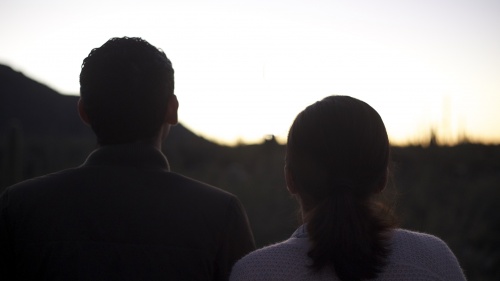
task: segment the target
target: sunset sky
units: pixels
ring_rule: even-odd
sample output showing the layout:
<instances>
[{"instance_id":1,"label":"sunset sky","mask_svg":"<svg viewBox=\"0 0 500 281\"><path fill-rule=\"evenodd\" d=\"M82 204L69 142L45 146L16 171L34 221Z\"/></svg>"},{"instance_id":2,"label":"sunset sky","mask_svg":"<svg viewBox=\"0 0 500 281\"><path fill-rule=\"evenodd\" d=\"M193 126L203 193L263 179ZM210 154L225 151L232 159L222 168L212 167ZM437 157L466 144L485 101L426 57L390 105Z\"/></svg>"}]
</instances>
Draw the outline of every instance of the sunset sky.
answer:
<instances>
[{"instance_id":1,"label":"sunset sky","mask_svg":"<svg viewBox=\"0 0 500 281\"><path fill-rule=\"evenodd\" d=\"M126 1L1 0L0 5L0 62L64 94L79 95L78 79L81 63L91 49L100 46L111 37L134 36L141 37L163 50L172 61L176 72L176 93L180 102L179 121L196 133L224 144L261 142L266 135L273 134L283 141L294 118L304 107L328 95L348 95L364 100L375 108L385 121L391 140L395 144L416 143L428 139L431 128L435 128L441 141L454 143L464 134L474 141L500 144L500 0L411 0L407 1L263 0L199 0Z\"/></svg>"}]
</instances>

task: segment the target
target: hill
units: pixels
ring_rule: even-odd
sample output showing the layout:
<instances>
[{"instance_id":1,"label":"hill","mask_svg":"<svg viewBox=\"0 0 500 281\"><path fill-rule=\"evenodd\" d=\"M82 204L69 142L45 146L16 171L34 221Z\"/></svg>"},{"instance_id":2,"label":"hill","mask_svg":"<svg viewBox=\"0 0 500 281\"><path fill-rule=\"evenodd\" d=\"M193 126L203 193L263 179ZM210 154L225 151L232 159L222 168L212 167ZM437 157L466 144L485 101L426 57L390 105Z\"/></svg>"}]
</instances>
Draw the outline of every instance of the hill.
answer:
<instances>
[{"instance_id":1,"label":"hill","mask_svg":"<svg viewBox=\"0 0 500 281\"><path fill-rule=\"evenodd\" d=\"M77 105L78 97L61 95L48 87L29 78L5 65L0 65L0 134L5 135L8 131L10 127L14 125L22 128L24 134L28 136L41 136L56 135L82 137L89 137L91 133L89 129L81 123L76 109Z\"/></svg>"},{"instance_id":2,"label":"hill","mask_svg":"<svg viewBox=\"0 0 500 281\"><path fill-rule=\"evenodd\" d=\"M0 180L0 188L21 180L68 167L78 165L84 160L86 155L95 147L95 137L90 128L81 121L77 112L77 104L79 97L63 95L44 85L31 79L7 66L0 64L0 140L4 149L0 150L0 163L3 167L3 176ZM195 152L199 156L204 156L208 159L212 157L219 146L198 136L180 124L172 127L170 135L164 145L165 151L169 156L171 162L178 162L184 165L188 165L192 162L198 165L205 162L182 157L183 151Z\"/></svg>"},{"instance_id":3,"label":"hill","mask_svg":"<svg viewBox=\"0 0 500 281\"><path fill-rule=\"evenodd\" d=\"M27 77L22 73L16 71L8 66L0 64L0 136L6 136L12 126L19 127L25 137L54 137L95 138L90 129L81 122L77 112L77 104L79 97L75 96L63 95L44 85ZM175 144L187 142L199 144L209 145L209 142L199 137L181 125L172 128L172 139L168 141Z\"/></svg>"},{"instance_id":4,"label":"hill","mask_svg":"<svg viewBox=\"0 0 500 281\"><path fill-rule=\"evenodd\" d=\"M457 256L469 280L500 280L500 208L498 204L500 197L500 146L472 144L468 143L450 147L437 145L426 147L419 146L393 147L393 177L387 193L389 202L400 217L402 227L437 235L447 243ZM91 150L95 148L95 140L89 129L81 123L76 113L77 97L63 96L43 85L5 66L0 66L0 192L4 187L19 181L81 164ZM296 202L287 192L283 178L284 146L271 141L256 145L244 145L233 147L221 146L205 140L179 124L173 128L162 149L169 159L172 170L219 187L237 195L245 206L257 243L259 247L288 238L299 223Z\"/></svg>"}]
</instances>

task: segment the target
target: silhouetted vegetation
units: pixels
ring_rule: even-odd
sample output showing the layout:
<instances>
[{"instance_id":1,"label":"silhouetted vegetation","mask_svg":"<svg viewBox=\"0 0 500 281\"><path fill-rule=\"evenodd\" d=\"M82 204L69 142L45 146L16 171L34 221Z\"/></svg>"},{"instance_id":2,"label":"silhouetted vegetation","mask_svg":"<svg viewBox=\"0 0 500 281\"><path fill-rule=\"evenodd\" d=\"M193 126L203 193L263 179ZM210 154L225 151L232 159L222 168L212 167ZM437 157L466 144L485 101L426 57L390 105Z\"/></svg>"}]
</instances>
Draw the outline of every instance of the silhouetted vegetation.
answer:
<instances>
[{"instance_id":1,"label":"silhouetted vegetation","mask_svg":"<svg viewBox=\"0 0 500 281\"><path fill-rule=\"evenodd\" d=\"M415 146L393 148L393 165L394 178L391 189L398 191L396 210L400 215L403 227L437 235L447 242L457 256L469 280L500 280L500 187L500 145L465 144L455 146L440 146L436 144L427 147ZM299 223L297 213L297 204L286 191L283 175L284 146L277 144L272 138L259 145L241 145L234 147L220 146L195 135L180 125L174 127L164 146L164 151L170 162L172 170L230 191L240 198L246 209L259 247L288 238ZM64 118L56 114L49 114L53 119L48 119L44 112L60 110L60 106L52 107L51 102L58 104L59 100L56 95L50 102L43 104L46 111L40 112L33 106L33 113L21 116L13 111L8 115L2 114L0 119L0 191L13 182L80 165L95 146L94 140L77 118L66 125L57 125L57 118ZM21 90L8 93L2 85L6 79L0 78L1 101L8 101ZM21 104L8 106L26 107L34 101L27 93ZM52 122L49 132L33 128L48 126L43 122ZM65 105L76 111L76 98L72 97L72 102ZM32 91L31 96L39 93L35 87L25 91ZM7 103L0 104L0 110L6 109ZM31 82L20 80L19 85Z\"/></svg>"}]
</instances>

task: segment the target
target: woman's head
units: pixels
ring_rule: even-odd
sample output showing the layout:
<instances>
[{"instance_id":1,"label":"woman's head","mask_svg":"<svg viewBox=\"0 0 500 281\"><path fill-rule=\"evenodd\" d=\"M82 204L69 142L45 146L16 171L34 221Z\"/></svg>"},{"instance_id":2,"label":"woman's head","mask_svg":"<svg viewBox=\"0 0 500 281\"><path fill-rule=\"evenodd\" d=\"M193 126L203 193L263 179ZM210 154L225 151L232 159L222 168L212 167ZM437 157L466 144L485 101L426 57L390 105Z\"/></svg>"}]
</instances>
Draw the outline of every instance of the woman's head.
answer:
<instances>
[{"instance_id":1,"label":"woman's head","mask_svg":"<svg viewBox=\"0 0 500 281\"><path fill-rule=\"evenodd\" d=\"M389 143L387 133L383 121L377 112L368 104L360 100L347 96L330 96L309 106L297 116L290 129L288 138L286 162L287 170L291 175L295 189L306 205L312 205L328 196L334 196L341 193L347 193L357 197L367 197L382 189L385 184L389 159ZM314 206L302 206L309 208Z\"/></svg>"},{"instance_id":2,"label":"woman's head","mask_svg":"<svg viewBox=\"0 0 500 281\"><path fill-rule=\"evenodd\" d=\"M285 172L288 189L299 197L311 245L308 255L313 261L312 268L317 271L329 266L341 280L361 280L375 278L385 265L389 250L387 233L395 224L387 219L385 210L376 201L374 195L383 189L386 183L390 148L387 133L381 117L373 108L364 102L348 96L330 96L309 106L297 116L290 129L288 140Z\"/></svg>"}]
</instances>

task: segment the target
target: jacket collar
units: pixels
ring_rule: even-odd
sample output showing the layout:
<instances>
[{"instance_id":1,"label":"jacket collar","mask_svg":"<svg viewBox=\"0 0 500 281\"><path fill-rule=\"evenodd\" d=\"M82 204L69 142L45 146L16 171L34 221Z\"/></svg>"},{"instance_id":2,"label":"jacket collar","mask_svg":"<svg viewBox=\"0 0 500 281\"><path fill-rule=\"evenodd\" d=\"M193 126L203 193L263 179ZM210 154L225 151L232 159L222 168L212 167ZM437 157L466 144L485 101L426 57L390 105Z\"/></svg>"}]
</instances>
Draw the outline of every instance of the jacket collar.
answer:
<instances>
[{"instance_id":1,"label":"jacket collar","mask_svg":"<svg viewBox=\"0 0 500 281\"><path fill-rule=\"evenodd\" d=\"M93 151L88 157L82 166L125 166L150 169L153 168L157 168L168 171L170 170L169 164L167 159L163 153L152 145L141 143L133 143L129 144L109 145L100 147Z\"/></svg>"}]
</instances>

